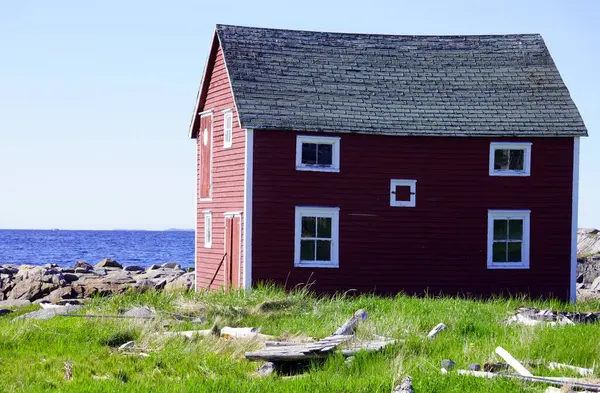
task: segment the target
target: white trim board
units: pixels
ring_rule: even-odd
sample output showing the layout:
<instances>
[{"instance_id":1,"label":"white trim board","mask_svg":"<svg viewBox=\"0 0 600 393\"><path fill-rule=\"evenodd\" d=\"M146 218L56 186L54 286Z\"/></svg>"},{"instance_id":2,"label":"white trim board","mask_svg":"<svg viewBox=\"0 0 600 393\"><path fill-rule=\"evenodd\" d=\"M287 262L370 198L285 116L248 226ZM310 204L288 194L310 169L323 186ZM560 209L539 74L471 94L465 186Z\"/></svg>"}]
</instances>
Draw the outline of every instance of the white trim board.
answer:
<instances>
[{"instance_id":1,"label":"white trim board","mask_svg":"<svg viewBox=\"0 0 600 393\"><path fill-rule=\"evenodd\" d=\"M572 195L571 242L570 284L569 297L571 302L575 303L577 295L576 283L577 275L577 241L578 219L579 178L580 144L580 137L574 137L573 158L573 178Z\"/></svg>"},{"instance_id":2,"label":"white trim board","mask_svg":"<svg viewBox=\"0 0 600 393\"><path fill-rule=\"evenodd\" d=\"M252 224L253 181L253 157L254 133L254 129L247 129L245 137L244 179L244 203L243 226L243 280L239 285L247 290L251 289L252 283Z\"/></svg>"}]
</instances>

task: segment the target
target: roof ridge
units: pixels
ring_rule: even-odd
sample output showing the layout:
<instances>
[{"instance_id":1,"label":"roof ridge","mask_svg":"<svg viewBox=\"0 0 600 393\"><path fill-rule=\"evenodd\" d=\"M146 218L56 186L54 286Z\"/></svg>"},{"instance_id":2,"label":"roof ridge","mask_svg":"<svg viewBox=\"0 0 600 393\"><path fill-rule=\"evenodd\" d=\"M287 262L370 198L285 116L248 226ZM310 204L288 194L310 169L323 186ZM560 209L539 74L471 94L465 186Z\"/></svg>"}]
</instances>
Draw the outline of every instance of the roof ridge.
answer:
<instances>
[{"instance_id":1,"label":"roof ridge","mask_svg":"<svg viewBox=\"0 0 600 393\"><path fill-rule=\"evenodd\" d=\"M340 32L312 30L294 29L286 29L267 27L244 26L240 25L216 24L216 30L219 31L225 28L234 28L254 30L273 31L303 33L325 34L334 35L360 36L377 37L400 37L407 38L411 37L418 38L487 38L485 37L493 38L506 37L515 38L519 37L538 38L543 38L540 33L518 33L496 34L436 34L426 35L383 33L362 33Z\"/></svg>"}]
</instances>

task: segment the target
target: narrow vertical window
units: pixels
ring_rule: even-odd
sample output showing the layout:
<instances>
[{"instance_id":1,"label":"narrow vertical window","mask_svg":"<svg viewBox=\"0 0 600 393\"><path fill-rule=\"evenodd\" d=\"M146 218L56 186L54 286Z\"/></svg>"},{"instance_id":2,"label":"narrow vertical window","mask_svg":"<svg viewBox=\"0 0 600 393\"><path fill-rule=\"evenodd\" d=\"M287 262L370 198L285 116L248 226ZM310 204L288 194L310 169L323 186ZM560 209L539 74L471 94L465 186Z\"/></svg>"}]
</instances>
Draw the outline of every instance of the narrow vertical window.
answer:
<instances>
[{"instance_id":1,"label":"narrow vertical window","mask_svg":"<svg viewBox=\"0 0 600 393\"><path fill-rule=\"evenodd\" d=\"M530 211L512 211L490 210L488 213L488 268L529 268L529 255Z\"/></svg>"},{"instance_id":2,"label":"narrow vertical window","mask_svg":"<svg viewBox=\"0 0 600 393\"><path fill-rule=\"evenodd\" d=\"M228 148L232 147L232 138L233 118L233 114L231 110L228 110L224 111L224 143L223 147Z\"/></svg>"},{"instance_id":3,"label":"narrow vertical window","mask_svg":"<svg viewBox=\"0 0 600 393\"><path fill-rule=\"evenodd\" d=\"M208 211L204 212L204 247L207 248L211 248L212 246L212 213L213 212Z\"/></svg>"}]
</instances>

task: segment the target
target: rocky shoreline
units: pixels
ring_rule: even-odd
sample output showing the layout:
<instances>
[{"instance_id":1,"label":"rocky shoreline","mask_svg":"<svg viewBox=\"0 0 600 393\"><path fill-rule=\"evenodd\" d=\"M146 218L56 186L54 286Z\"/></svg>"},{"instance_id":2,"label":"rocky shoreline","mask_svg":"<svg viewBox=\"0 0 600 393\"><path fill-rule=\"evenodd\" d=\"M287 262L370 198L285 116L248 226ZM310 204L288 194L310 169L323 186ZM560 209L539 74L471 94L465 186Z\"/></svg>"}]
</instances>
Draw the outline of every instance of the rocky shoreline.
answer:
<instances>
[{"instance_id":1,"label":"rocky shoreline","mask_svg":"<svg viewBox=\"0 0 600 393\"><path fill-rule=\"evenodd\" d=\"M135 266L128 266L124 267L115 260L107 258L94 265L82 261L76 262L72 268L61 268L53 264L42 266L4 264L0 266L0 307L18 306L41 303L68 304L80 304L82 299L94 296L102 296L124 292L129 289L142 292L149 290L191 290L194 286L194 272L185 271L178 263L168 262L161 265L156 264L146 268Z\"/></svg>"}]
</instances>

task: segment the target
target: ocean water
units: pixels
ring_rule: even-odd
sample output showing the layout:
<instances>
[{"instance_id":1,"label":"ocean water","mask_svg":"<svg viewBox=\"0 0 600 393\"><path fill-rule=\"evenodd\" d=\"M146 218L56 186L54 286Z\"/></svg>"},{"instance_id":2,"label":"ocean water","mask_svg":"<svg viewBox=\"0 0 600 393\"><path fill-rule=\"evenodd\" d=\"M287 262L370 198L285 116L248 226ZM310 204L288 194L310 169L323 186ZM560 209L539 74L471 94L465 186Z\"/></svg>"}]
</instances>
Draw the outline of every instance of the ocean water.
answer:
<instances>
[{"instance_id":1,"label":"ocean water","mask_svg":"<svg viewBox=\"0 0 600 393\"><path fill-rule=\"evenodd\" d=\"M120 230L108 231L80 230L0 230L0 265L7 263L20 264L43 265L49 263L55 263L62 267L72 267L75 262L81 260L94 264L104 258L113 258L123 265L136 265L146 267L155 263L176 262L185 268L194 266L194 231L124 231Z\"/></svg>"}]
</instances>

